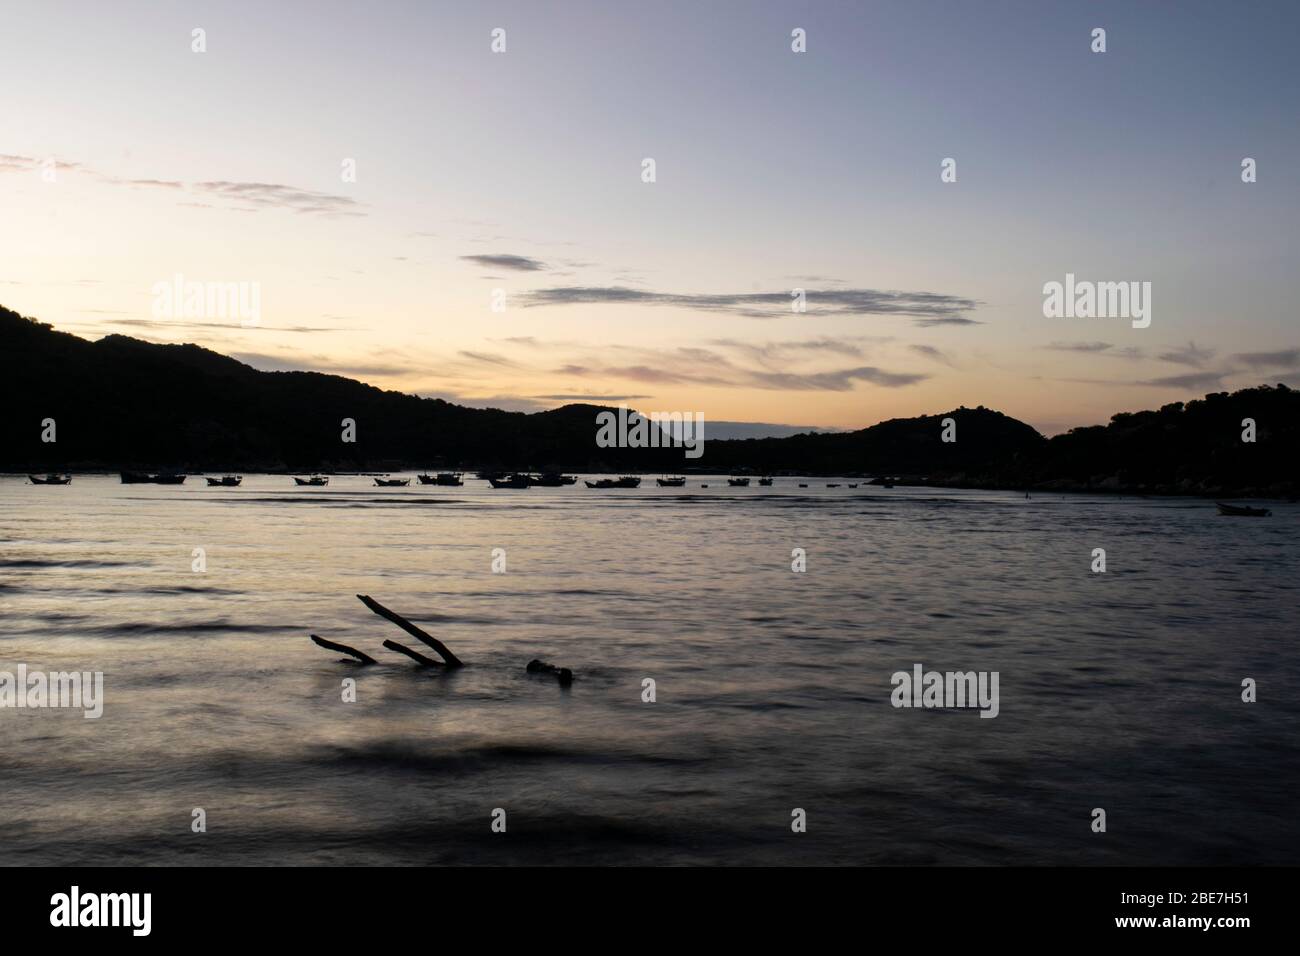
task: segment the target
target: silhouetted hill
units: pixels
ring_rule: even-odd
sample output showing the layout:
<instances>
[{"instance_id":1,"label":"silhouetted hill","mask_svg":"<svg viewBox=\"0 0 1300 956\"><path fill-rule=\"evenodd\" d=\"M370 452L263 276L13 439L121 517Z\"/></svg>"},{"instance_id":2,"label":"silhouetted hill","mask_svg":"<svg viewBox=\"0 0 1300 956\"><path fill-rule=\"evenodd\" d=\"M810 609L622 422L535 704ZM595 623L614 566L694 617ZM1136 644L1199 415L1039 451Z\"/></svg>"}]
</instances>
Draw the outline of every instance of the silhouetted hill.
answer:
<instances>
[{"instance_id":1,"label":"silhouetted hill","mask_svg":"<svg viewBox=\"0 0 1300 956\"><path fill-rule=\"evenodd\" d=\"M0 389L6 413L0 417L0 468L10 470L171 467L199 470L333 470L447 467L662 472L689 470L889 475L936 485L1144 491L1150 493L1293 495L1297 494L1300 394L1282 385L1219 394L1146 412L1117 414L1108 425L1079 428L1048 440L1024 423L984 407L884 422L858 431L725 441L706 440L704 458L686 460L681 449L608 449L595 446L596 416L602 406L573 405L531 414L462 406L384 390L342 377L312 372L264 372L195 345L157 345L114 334L93 343L0 308ZM57 422L57 443L41 442L41 422L48 417ZM344 417L357 422L356 444L341 441ZM1257 442L1240 440L1245 417L1257 422ZM956 441L942 441L946 417L954 420Z\"/></svg>"},{"instance_id":2,"label":"silhouetted hill","mask_svg":"<svg viewBox=\"0 0 1300 956\"><path fill-rule=\"evenodd\" d=\"M552 466L588 470L678 467L681 450L597 448L594 441L597 406L575 405L533 414L471 408L380 389L339 376L310 372L263 372L195 345L156 345L114 334L92 343L0 308L0 390L8 413L0 418L0 466L7 469L95 467L179 467L193 469L332 469L461 466L544 469ZM40 422L48 417L56 421L57 443L42 443ZM341 439L343 418L355 419L357 441L350 445Z\"/></svg>"},{"instance_id":3,"label":"silhouetted hill","mask_svg":"<svg viewBox=\"0 0 1300 956\"><path fill-rule=\"evenodd\" d=\"M707 443L705 458L711 468L722 471L746 469L761 472L800 471L812 474L865 472L873 474L924 475L939 474L994 482L999 476L1016 474L1046 441L1033 427L998 412L981 407L973 409L963 407L937 415L889 420L858 431ZM944 419L953 419L955 441L943 442Z\"/></svg>"}]
</instances>

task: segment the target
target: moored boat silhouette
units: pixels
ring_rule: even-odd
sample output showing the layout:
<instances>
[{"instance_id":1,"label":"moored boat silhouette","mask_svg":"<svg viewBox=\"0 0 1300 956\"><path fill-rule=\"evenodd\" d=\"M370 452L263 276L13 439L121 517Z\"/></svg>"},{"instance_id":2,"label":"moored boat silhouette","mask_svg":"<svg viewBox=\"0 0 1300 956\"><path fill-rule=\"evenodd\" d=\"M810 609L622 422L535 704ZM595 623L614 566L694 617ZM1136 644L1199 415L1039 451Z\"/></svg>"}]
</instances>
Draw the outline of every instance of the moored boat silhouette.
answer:
<instances>
[{"instance_id":1,"label":"moored boat silhouette","mask_svg":"<svg viewBox=\"0 0 1300 956\"><path fill-rule=\"evenodd\" d=\"M589 480L585 481L586 487L596 489L625 488L638 488L641 480L640 477L632 476L623 476L617 479L603 478L594 482Z\"/></svg>"},{"instance_id":2,"label":"moored boat silhouette","mask_svg":"<svg viewBox=\"0 0 1300 956\"><path fill-rule=\"evenodd\" d=\"M525 475L531 485L546 487L558 487L566 485L575 484L577 480L577 476L568 476L554 472L545 472L547 473Z\"/></svg>"},{"instance_id":3,"label":"moored boat silhouette","mask_svg":"<svg viewBox=\"0 0 1300 956\"><path fill-rule=\"evenodd\" d=\"M1216 506L1221 516L1238 516L1267 517L1271 516L1271 510L1263 508L1256 508L1245 506L1237 506L1216 502Z\"/></svg>"},{"instance_id":4,"label":"moored boat silhouette","mask_svg":"<svg viewBox=\"0 0 1300 956\"><path fill-rule=\"evenodd\" d=\"M183 484L186 478L185 474L167 473L151 473L129 472L120 472L121 483L126 484L149 483L167 485L176 485Z\"/></svg>"}]
</instances>

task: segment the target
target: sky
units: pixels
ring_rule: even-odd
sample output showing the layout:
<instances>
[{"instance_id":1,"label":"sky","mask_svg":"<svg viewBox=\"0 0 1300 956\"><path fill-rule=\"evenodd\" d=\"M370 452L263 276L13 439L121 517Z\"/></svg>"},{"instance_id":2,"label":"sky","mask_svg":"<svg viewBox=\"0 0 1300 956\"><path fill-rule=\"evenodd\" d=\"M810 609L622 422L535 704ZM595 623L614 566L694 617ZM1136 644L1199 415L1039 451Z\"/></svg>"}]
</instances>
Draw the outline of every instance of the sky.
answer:
<instances>
[{"instance_id":1,"label":"sky","mask_svg":"<svg viewBox=\"0 0 1300 956\"><path fill-rule=\"evenodd\" d=\"M985 404L1053 433L1125 412L1265 382L1300 384L1300 335L1294 314L1300 146L1299 4L1276 2L630 2L293 2L4 2L0 49L0 304L90 339L118 332L155 342L195 342L264 369L314 369L472 405L535 411L578 400L702 414L708 419L857 429L885 419ZM1150 282L1150 320L1044 316L1044 285L1070 275L1097 282ZM166 307L161 290L176 279L256 288L257 321ZM1241 181L1245 157L1255 159L1256 182ZM1106 52L1092 52L1094 28L1105 29ZM943 182L943 160L955 160L955 181Z\"/></svg>"}]
</instances>

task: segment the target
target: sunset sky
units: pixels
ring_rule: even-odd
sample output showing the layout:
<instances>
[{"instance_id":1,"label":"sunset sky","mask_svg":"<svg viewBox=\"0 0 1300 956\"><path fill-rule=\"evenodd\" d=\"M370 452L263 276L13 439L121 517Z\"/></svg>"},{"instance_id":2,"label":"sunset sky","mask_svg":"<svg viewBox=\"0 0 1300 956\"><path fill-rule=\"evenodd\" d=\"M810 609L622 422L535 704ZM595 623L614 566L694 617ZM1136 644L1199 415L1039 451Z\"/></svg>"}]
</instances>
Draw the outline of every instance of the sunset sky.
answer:
<instances>
[{"instance_id":1,"label":"sunset sky","mask_svg":"<svg viewBox=\"0 0 1300 956\"><path fill-rule=\"evenodd\" d=\"M1051 433L1132 410L1262 382L1300 383L1300 336L1294 307L1300 182L1300 72L1294 68L1300 6L1288 3L816 2L257 2L7 3L0 50L0 303L90 339L118 332L157 342L196 342L265 369L311 368L470 404L529 410L581 400L704 413L708 418L848 428L965 405L991 405ZM1042 285L1066 277L1152 283L1152 321L1044 318ZM153 288L179 274L192 281L259 283L260 327L214 318L156 318ZM1107 29L1107 53L1090 52L1092 28ZM1258 182L1241 182L1242 158L1256 159ZM807 313L791 312L793 288L807 289ZM791 52L792 29L807 30L807 53ZM944 158L956 159L957 182L939 181ZM206 53L191 52L193 29L206 30ZM506 30L506 52L492 53L492 29ZM655 159L657 181L642 182L642 159ZM493 289L505 289L505 311L491 310ZM346 159L356 160L356 182L343 181Z\"/></svg>"}]
</instances>

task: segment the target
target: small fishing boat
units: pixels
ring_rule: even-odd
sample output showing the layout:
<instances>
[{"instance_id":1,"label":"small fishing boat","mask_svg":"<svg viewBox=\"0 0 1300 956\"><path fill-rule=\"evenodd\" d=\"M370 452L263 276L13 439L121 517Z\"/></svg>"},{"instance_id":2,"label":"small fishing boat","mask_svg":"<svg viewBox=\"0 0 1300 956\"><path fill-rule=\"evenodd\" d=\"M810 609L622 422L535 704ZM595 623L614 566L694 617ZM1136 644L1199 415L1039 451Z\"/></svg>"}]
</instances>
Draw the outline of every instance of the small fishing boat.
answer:
<instances>
[{"instance_id":1,"label":"small fishing boat","mask_svg":"<svg viewBox=\"0 0 1300 956\"><path fill-rule=\"evenodd\" d=\"M576 483L577 477L554 472L548 472L539 474L529 474L525 476L531 485L546 487L558 487Z\"/></svg>"},{"instance_id":2,"label":"small fishing boat","mask_svg":"<svg viewBox=\"0 0 1300 956\"><path fill-rule=\"evenodd\" d=\"M165 473L150 473L120 472L121 482L127 484L150 483L164 485L178 485L183 484L186 478L185 474Z\"/></svg>"},{"instance_id":3,"label":"small fishing boat","mask_svg":"<svg viewBox=\"0 0 1300 956\"><path fill-rule=\"evenodd\" d=\"M857 483L850 483L846 486L851 489L855 489L859 487Z\"/></svg>"},{"instance_id":4,"label":"small fishing boat","mask_svg":"<svg viewBox=\"0 0 1300 956\"><path fill-rule=\"evenodd\" d=\"M211 487L238 487L242 482L242 476L232 475L226 475L219 478L210 477L206 477L207 485Z\"/></svg>"},{"instance_id":5,"label":"small fishing boat","mask_svg":"<svg viewBox=\"0 0 1300 956\"><path fill-rule=\"evenodd\" d=\"M495 489L526 489L532 486L528 476L523 474L515 474L504 477L488 479L491 485Z\"/></svg>"},{"instance_id":6,"label":"small fishing boat","mask_svg":"<svg viewBox=\"0 0 1300 956\"><path fill-rule=\"evenodd\" d=\"M828 488L838 488L841 486L837 483L827 483L826 486Z\"/></svg>"},{"instance_id":7,"label":"small fishing boat","mask_svg":"<svg viewBox=\"0 0 1300 956\"><path fill-rule=\"evenodd\" d=\"M658 486L663 487L684 487L687 479L683 476L676 477L661 477L656 479Z\"/></svg>"},{"instance_id":8,"label":"small fishing boat","mask_svg":"<svg viewBox=\"0 0 1300 956\"><path fill-rule=\"evenodd\" d=\"M1267 517L1271 516L1271 510L1263 508L1256 508L1244 506L1237 506L1216 502L1216 506L1221 516L1238 516Z\"/></svg>"},{"instance_id":9,"label":"small fishing boat","mask_svg":"<svg viewBox=\"0 0 1300 956\"><path fill-rule=\"evenodd\" d=\"M750 479L746 477L741 477L737 478L728 478L728 484L733 487L748 487L750 483Z\"/></svg>"},{"instance_id":10,"label":"small fishing boat","mask_svg":"<svg viewBox=\"0 0 1300 956\"><path fill-rule=\"evenodd\" d=\"M764 486L769 487L773 485L774 481L773 477L761 477L758 482L760 486Z\"/></svg>"},{"instance_id":11,"label":"small fishing boat","mask_svg":"<svg viewBox=\"0 0 1300 956\"><path fill-rule=\"evenodd\" d=\"M31 483L37 485L66 485L70 483L71 479L71 475L49 474L43 477L32 475L28 476Z\"/></svg>"},{"instance_id":12,"label":"small fishing boat","mask_svg":"<svg viewBox=\"0 0 1300 956\"><path fill-rule=\"evenodd\" d=\"M417 476L419 483L425 485L452 486L463 486L462 473L440 473L435 475L423 474Z\"/></svg>"},{"instance_id":13,"label":"small fishing boat","mask_svg":"<svg viewBox=\"0 0 1300 956\"><path fill-rule=\"evenodd\" d=\"M612 488L638 488L641 480L638 476L623 476L617 479L599 479L595 482L591 481L585 481L586 486L589 488L607 489Z\"/></svg>"},{"instance_id":14,"label":"small fishing boat","mask_svg":"<svg viewBox=\"0 0 1300 956\"><path fill-rule=\"evenodd\" d=\"M328 485L329 480L328 476L314 475L307 478L293 477L297 486L306 486L319 487Z\"/></svg>"},{"instance_id":15,"label":"small fishing boat","mask_svg":"<svg viewBox=\"0 0 1300 956\"><path fill-rule=\"evenodd\" d=\"M375 485L381 487L404 487L409 485L410 479L408 478L404 479L396 478L391 479L375 478Z\"/></svg>"},{"instance_id":16,"label":"small fishing boat","mask_svg":"<svg viewBox=\"0 0 1300 956\"><path fill-rule=\"evenodd\" d=\"M799 483L798 486L800 488L808 488L808 484L806 483Z\"/></svg>"}]
</instances>

